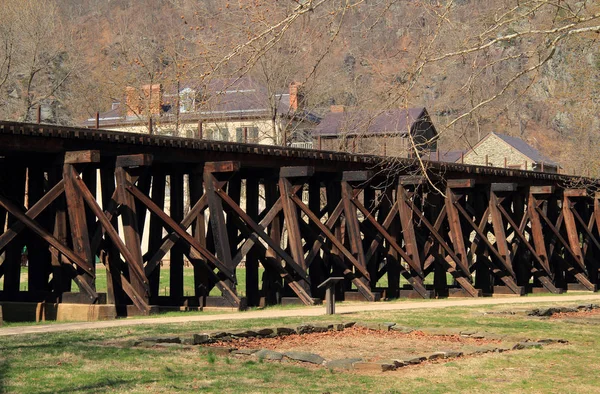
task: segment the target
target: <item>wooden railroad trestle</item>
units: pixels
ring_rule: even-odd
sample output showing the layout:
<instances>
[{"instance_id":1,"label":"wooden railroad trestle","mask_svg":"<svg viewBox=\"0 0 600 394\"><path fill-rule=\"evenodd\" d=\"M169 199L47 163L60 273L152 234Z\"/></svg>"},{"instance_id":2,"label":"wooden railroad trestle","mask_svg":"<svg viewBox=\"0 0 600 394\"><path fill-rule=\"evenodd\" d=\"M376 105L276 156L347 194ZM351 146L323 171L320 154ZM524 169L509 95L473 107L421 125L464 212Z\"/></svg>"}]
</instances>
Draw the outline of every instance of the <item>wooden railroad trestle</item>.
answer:
<instances>
[{"instance_id":1,"label":"wooden railroad trestle","mask_svg":"<svg viewBox=\"0 0 600 394\"><path fill-rule=\"evenodd\" d=\"M430 183L407 164L402 170L385 171L385 160L356 156L245 145L245 155L235 151L232 144L205 145L206 154L190 155L186 140L157 138L155 147L127 134L0 122L0 229L0 301L33 301L117 304L121 313L149 313L152 306L194 307L211 305L241 307L295 301L310 305L325 297L318 285L330 277L343 277L336 298L372 301L403 296L428 298L454 296L476 297L494 294L521 295L536 291L597 290L600 265L600 195L583 188L568 187L569 177L511 170L497 172L481 167L432 164ZM163 155L165 141L181 143L182 158ZM29 264L26 291L21 283L21 257L25 245ZM185 293L184 261L193 267L193 293ZM239 294L236 272L241 263L245 263L245 294ZM98 293L95 279L100 270L106 270L106 293ZM169 279L167 291L163 286L166 275Z\"/></svg>"}]
</instances>

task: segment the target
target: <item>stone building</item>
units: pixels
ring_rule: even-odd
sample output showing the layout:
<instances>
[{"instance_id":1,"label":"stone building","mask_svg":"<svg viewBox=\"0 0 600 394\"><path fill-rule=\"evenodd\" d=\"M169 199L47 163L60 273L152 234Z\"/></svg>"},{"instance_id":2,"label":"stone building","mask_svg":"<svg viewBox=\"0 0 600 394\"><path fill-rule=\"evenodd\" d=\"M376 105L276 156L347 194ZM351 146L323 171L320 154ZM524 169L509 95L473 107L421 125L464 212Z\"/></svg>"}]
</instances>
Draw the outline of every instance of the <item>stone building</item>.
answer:
<instances>
[{"instance_id":1,"label":"stone building","mask_svg":"<svg viewBox=\"0 0 600 394\"><path fill-rule=\"evenodd\" d=\"M82 126L92 128L98 123L101 129L141 133L149 133L151 127L154 134L235 142L243 142L274 145L289 145L295 140L305 141L310 138L310 131L320 121L319 117L304 108L304 94L301 84L292 82L289 87L289 92L271 95L266 88L251 78L243 78L221 79L213 80L206 84L197 86L190 84L183 86L171 92L165 92L161 84L147 85L140 88L130 87L125 88L124 100L113 104L111 110L99 114L99 119L91 118L86 120Z\"/></svg>"},{"instance_id":2,"label":"stone building","mask_svg":"<svg viewBox=\"0 0 600 394\"><path fill-rule=\"evenodd\" d=\"M484 137L480 141L464 154L462 159L465 164L510 168L525 170L539 171L555 173L559 171L560 167L558 163L547 157L521 139L519 138L493 132ZM461 158L456 161L460 162Z\"/></svg>"},{"instance_id":3,"label":"stone building","mask_svg":"<svg viewBox=\"0 0 600 394\"><path fill-rule=\"evenodd\" d=\"M398 109L379 112L375 112L347 109L341 106L332 106L330 111L313 131L313 144L324 150L340 151L400 157L408 157L413 155L414 151L411 147L411 137L420 153L435 151L437 144L437 132L425 108Z\"/></svg>"}]
</instances>

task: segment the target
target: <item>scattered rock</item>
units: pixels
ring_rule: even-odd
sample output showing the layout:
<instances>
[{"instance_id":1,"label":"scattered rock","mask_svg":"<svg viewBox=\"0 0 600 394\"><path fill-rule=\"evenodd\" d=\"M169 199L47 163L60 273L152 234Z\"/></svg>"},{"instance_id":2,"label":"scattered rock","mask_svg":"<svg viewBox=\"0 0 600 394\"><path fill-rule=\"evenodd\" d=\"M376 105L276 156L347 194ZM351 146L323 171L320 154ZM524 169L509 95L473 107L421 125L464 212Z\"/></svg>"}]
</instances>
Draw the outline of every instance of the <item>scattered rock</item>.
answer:
<instances>
[{"instance_id":1,"label":"scattered rock","mask_svg":"<svg viewBox=\"0 0 600 394\"><path fill-rule=\"evenodd\" d=\"M257 351L252 355L262 360L278 361L282 360L282 359L284 355L281 353L274 351L266 349L262 349Z\"/></svg>"},{"instance_id":2,"label":"scattered rock","mask_svg":"<svg viewBox=\"0 0 600 394\"><path fill-rule=\"evenodd\" d=\"M210 342L211 340L210 336L207 334L194 334L192 338L192 344L195 345L200 345L205 344Z\"/></svg>"},{"instance_id":3,"label":"scattered rock","mask_svg":"<svg viewBox=\"0 0 600 394\"><path fill-rule=\"evenodd\" d=\"M257 349L240 349L232 351L233 354L244 355L251 355L257 352L259 350Z\"/></svg>"},{"instance_id":4,"label":"scattered rock","mask_svg":"<svg viewBox=\"0 0 600 394\"><path fill-rule=\"evenodd\" d=\"M542 343L536 342L520 342L516 344L515 344L512 349L515 350L529 349L536 348L540 348L544 345Z\"/></svg>"},{"instance_id":5,"label":"scattered rock","mask_svg":"<svg viewBox=\"0 0 600 394\"><path fill-rule=\"evenodd\" d=\"M392 360L397 369L398 368L404 367L408 365L408 363L407 363L403 360L397 359Z\"/></svg>"},{"instance_id":6,"label":"scattered rock","mask_svg":"<svg viewBox=\"0 0 600 394\"><path fill-rule=\"evenodd\" d=\"M317 354L307 352L293 351L289 351L284 353L285 357L298 361L306 362L319 365L323 364L325 359Z\"/></svg>"},{"instance_id":7,"label":"scattered rock","mask_svg":"<svg viewBox=\"0 0 600 394\"><path fill-rule=\"evenodd\" d=\"M348 370L352 369L354 364L358 362L361 362L363 360L360 358L348 358L344 359L340 359L328 361L324 364L326 368L337 369L341 369Z\"/></svg>"},{"instance_id":8,"label":"scattered rock","mask_svg":"<svg viewBox=\"0 0 600 394\"><path fill-rule=\"evenodd\" d=\"M383 363L360 362L356 362L353 366L355 370L370 371L374 371L383 372L396 370L395 364Z\"/></svg>"},{"instance_id":9,"label":"scattered rock","mask_svg":"<svg viewBox=\"0 0 600 394\"><path fill-rule=\"evenodd\" d=\"M353 327L356 323L357 322L346 322L348 323L344 323L344 328L349 328Z\"/></svg>"},{"instance_id":10,"label":"scattered rock","mask_svg":"<svg viewBox=\"0 0 600 394\"><path fill-rule=\"evenodd\" d=\"M220 332L215 332L211 334L210 333L210 338L215 339L220 339L224 337L230 336L231 335L227 332L226 332L218 331Z\"/></svg>"},{"instance_id":11,"label":"scattered rock","mask_svg":"<svg viewBox=\"0 0 600 394\"><path fill-rule=\"evenodd\" d=\"M444 352L436 352L431 354L426 358L429 360L433 360L442 359L446 358L446 353Z\"/></svg>"},{"instance_id":12,"label":"scattered rock","mask_svg":"<svg viewBox=\"0 0 600 394\"><path fill-rule=\"evenodd\" d=\"M234 338L245 338L254 337L258 336L258 333L254 331L248 330L236 330L238 331L234 331L230 332L230 336Z\"/></svg>"},{"instance_id":13,"label":"scattered rock","mask_svg":"<svg viewBox=\"0 0 600 394\"><path fill-rule=\"evenodd\" d=\"M256 332L258 336L260 336L264 337L269 336L274 334L274 330L269 328L266 328L259 330Z\"/></svg>"},{"instance_id":14,"label":"scattered rock","mask_svg":"<svg viewBox=\"0 0 600 394\"><path fill-rule=\"evenodd\" d=\"M427 360L427 357L421 356L418 356L414 357L409 357L402 360L407 364L414 365L422 363L422 362Z\"/></svg>"},{"instance_id":15,"label":"scattered rock","mask_svg":"<svg viewBox=\"0 0 600 394\"><path fill-rule=\"evenodd\" d=\"M331 331L333 328L333 326L313 326L312 328L312 332L324 332Z\"/></svg>"},{"instance_id":16,"label":"scattered rock","mask_svg":"<svg viewBox=\"0 0 600 394\"><path fill-rule=\"evenodd\" d=\"M175 336L166 336L162 337L149 337L141 338L141 340L145 342L162 343L181 343L181 339L179 337Z\"/></svg>"},{"instance_id":17,"label":"scattered rock","mask_svg":"<svg viewBox=\"0 0 600 394\"><path fill-rule=\"evenodd\" d=\"M382 324L374 322L359 322L354 325L357 327L365 328L371 330L389 330L389 327L383 327Z\"/></svg>"},{"instance_id":18,"label":"scattered rock","mask_svg":"<svg viewBox=\"0 0 600 394\"><path fill-rule=\"evenodd\" d=\"M414 331L414 329L408 327L396 325L395 325L390 328L393 331L404 333L408 334Z\"/></svg>"},{"instance_id":19,"label":"scattered rock","mask_svg":"<svg viewBox=\"0 0 600 394\"><path fill-rule=\"evenodd\" d=\"M296 328L296 332L299 334L305 334L309 333L314 332L314 326L310 324L305 324L301 325Z\"/></svg>"},{"instance_id":20,"label":"scattered rock","mask_svg":"<svg viewBox=\"0 0 600 394\"><path fill-rule=\"evenodd\" d=\"M286 327L280 327L276 328L276 333L278 336L282 336L294 334L297 332L294 329Z\"/></svg>"},{"instance_id":21,"label":"scattered rock","mask_svg":"<svg viewBox=\"0 0 600 394\"><path fill-rule=\"evenodd\" d=\"M444 351L440 352L445 354L445 358L456 358L464 356L462 351L458 351L450 350L448 351Z\"/></svg>"}]
</instances>

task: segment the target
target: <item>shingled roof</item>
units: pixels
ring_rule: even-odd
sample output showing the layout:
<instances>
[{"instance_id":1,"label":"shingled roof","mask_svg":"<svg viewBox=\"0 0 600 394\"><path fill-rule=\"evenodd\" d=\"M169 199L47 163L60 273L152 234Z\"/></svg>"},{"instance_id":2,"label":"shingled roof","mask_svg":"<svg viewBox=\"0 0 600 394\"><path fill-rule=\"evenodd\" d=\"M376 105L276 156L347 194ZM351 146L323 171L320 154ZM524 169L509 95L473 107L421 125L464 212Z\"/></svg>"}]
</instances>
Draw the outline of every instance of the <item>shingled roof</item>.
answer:
<instances>
[{"instance_id":1,"label":"shingled roof","mask_svg":"<svg viewBox=\"0 0 600 394\"><path fill-rule=\"evenodd\" d=\"M334 137L341 134L348 135L399 134L405 135L409 132L415 123L421 120L425 120L429 121L429 116L425 108L397 109L377 113L369 111L355 111L331 112L324 117L319 125L313 131L314 136L328 137L329 136Z\"/></svg>"},{"instance_id":2,"label":"shingled roof","mask_svg":"<svg viewBox=\"0 0 600 394\"><path fill-rule=\"evenodd\" d=\"M543 154L523 140L519 138L493 132L489 134L491 134L496 136L530 159L534 163L538 164L545 163L543 164L559 168L560 164L545 156Z\"/></svg>"}]
</instances>

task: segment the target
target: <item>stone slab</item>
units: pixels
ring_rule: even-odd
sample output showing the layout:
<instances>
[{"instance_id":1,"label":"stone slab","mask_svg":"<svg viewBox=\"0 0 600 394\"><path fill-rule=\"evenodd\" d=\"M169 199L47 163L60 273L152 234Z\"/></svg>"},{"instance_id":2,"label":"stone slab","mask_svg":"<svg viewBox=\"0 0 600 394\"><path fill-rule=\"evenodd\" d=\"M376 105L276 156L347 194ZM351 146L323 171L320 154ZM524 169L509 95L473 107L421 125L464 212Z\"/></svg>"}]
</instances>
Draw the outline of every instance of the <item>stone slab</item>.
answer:
<instances>
[{"instance_id":1,"label":"stone slab","mask_svg":"<svg viewBox=\"0 0 600 394\"><path fill-rule=\"evenodd\" d=\"M259 359L273 361L279 361L283 359L283 353L278 352L266 349L261 349L254 353L253 356Z\"/></svg>"},{"instance_id":2,"label":"stone slab","mask_svg":"<svg viewBox=\"0 0 600 394\"><path fill-rule=\"evenodd\" d=\"M354 364L362 361L362 358L345 358L347 359L343 359L331 360L326 362L325 365L326 368L335 369L349 370L352 369Z\"/></svg>"},{"instance_id":3,"label":"stone slab","mask_svg":"<svg viewBox=\"0 0 600 394\"><path fill-rule=\"evenodd\" d=\"M298 361L310 363L320 365L324 363L325 359L319 355L314 353L297 351L288 351L284 353L284 356L293 360Z\"/></svg>"},{"instance_id":4,"label":"stone slab","mask_svg":"<svg viewBox=\"0 0 600 394\"><path fill-rule=\"evenodd\" d=\"M382 372L393 371L397 369L396 365L392 363L383 363L361 362L357 362L352 365L355 370L365 371Z\"/></svg>"},{"instance_id":5,"label":"stone slab","mask_svg":"<svg viewBox=\"0 0 600 394\"><path fill-rule=\"evenodd\" d=\"M96 304L92 305L59 303L61 304L57 304L56 317L56 321L98 321L113 320L117 318L117 313L115 305L109 304L102 304L104 305Z\"/></svg>"}]
</instances>

